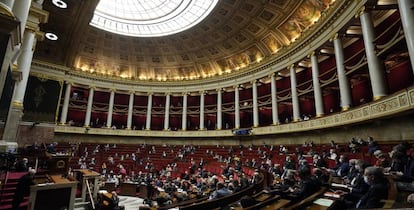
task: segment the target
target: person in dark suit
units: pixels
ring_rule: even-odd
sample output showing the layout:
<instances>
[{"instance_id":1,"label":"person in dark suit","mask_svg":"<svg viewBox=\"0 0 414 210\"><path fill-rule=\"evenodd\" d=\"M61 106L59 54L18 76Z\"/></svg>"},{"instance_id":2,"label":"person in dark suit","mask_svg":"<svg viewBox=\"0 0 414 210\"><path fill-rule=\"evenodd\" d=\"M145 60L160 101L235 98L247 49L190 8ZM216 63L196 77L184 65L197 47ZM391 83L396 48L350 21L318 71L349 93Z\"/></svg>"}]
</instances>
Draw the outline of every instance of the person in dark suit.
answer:
<instances>
[{"instance_id":1,"label":"person in dark suit","mask_svg":"<svg viewBox=\"0 0 414 210\"><path fill-rule=\"evenodd\" d=\"M22 202L25 196L29 196L30 192L30 186L35 184L34 181L34 176L36 172L34 169L30 169L27 174L23 175L18 181L16 189L13 197L12 206L12 210L18 210L19 208L20 203Z\"/></svg>"},{"instance_id":2,"label":"person in dark suit","mask_svg":"<svg viewBox=\"0 0 414 210\"><path fill-rule=\"evenodd\" d=\"M364 173L365 169L370 165L363 160L357 160L357 164L356 162L355 167L357 173L354 177L347 185L347 189L336 190L335 193L340 194L344 196L344 200L343 198L344 203L343 204L349 208L353 208L357 205L356 204L360 199L363 196L367 193L370 187L364 180Z\"/></svg>"},{"instance_id":3,"label":"person in dark suit","mask_svg":"<svg viewBox=\"0 0 414 210\"><path fill-rule=\"evenodd\" d=\"M350 166L348 158L344 155L340 155L339 162L339 164L333 169L335 169L335 173L337 176L344 177L348 175L350 168Z\"/></svg>"},{"instance_id":4,"label":"person in dark suit","mask_svg":"<svg viewBox=\"0 0 414 210\"><path fill-rule=\"evenodd\" d=\"M362 209L373 208L381 208L384 204L380 202L382 201L380 200L387 199L388 195L388 191L389 187L387 179L384 176L382 169L378 167L367 167L364 172L364 181L369 185L370 185L368 192L363 195L356 205L356 208Z\"/></svg>"},{"instance_id":5,"label":"person in dark suit","mask_svg":"<svg viewBox=\"0 0 414 210\"><path fill-rule=\"evenodd\" d=\"M320 189L320 185L317 180L312 177L310 168L309 167L305 167L298 171L298 175L300 179L300 187L293 190L291 190L292 194L292 200L297 201L298 201L307 197L308 197L319 190Z\"/></svg>"},{"instance_id":6,"label":"person in dark suit","mask_svg":"<svg viewBox=\"0 0 414 210\"><path fill-rule=\"evenodd\" d=\"M211 194L209 198L210 200L213 199L224 197L233 193L226 187L225 186L223 182L218 182L216 185L216 191L215 191Z\"/></svg>"}]
</instances>

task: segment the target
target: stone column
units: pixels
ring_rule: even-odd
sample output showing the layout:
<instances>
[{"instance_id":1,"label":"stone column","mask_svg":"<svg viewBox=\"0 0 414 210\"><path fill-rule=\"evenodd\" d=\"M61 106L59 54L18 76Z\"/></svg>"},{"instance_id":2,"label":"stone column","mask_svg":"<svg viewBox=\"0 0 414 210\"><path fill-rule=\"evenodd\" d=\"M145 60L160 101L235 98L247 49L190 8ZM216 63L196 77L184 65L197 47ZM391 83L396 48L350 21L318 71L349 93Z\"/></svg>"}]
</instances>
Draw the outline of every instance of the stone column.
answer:
<instances>
[{"instance_id":1,"label":"stone column","mask_svg":"<svg viewBox=\"0 0 414 210\"><path fill-rule=\"evenodd\" d=\"M204 91L200 91L200 117L199 128L200 130L204 130L205 128L204 123L204 119L205 103L205 93Z\"/></svg>"},{"instance_id":2,"label":"stone column","mask_svg":"<svg viewBox=\"0 0 414 210\"><path fill-rule=\"evenodd\" d=\"M235 124L234 128L236 128L236 129L240 128L240 107L239 90L239 85L235 85L234 87L235 101Z\"/></svg>"},{"instance_id":3,"label":"stone column","mask_svg":"<svg viewBox=\"0 0 414 210\"><path fill-rule=\"evenodd\" d=\"M21 118L23 115L23 104L25 93L31 65L31 63L34 51L34 46L36 42L35 37L35 32L28 30L24 33L24 38L22 44L21 53L17 61L19 71L21 72L21 80L15 82L15 85L12 98L12 102L10 106L4 131L3 136L3 140L10 141L16 141L17 136Z\"/></svg>"},{"instance_id":4,"label":"stone column","mask_svg":"<svg viewBox=\"0 0 414 210\"><path fill-rule=\"evenodd\" d=\"M164 130L169 130L169 119L170 103L170 93L166 93L165 111L164 127Z\"/></svg>"},{"instance_id":5,"label":"stone column","mask_svg":"<svg viewBox=\"0 0 414 210\"><path fill-rule=\"evenodd\" d=\"M336 35L330 39L333 41L336 63L338 78L339 87L340 95L340 104L342 111L346 111L347 110L351 107L352 103L351 93L350 88L349 81L346 75L344 61L344 57L342 41L340 37L338 37L338 34L334 34Z\"/></svg>"},{"instance_id":6,"label":"stone column","mask_svg":"<svg viewBox=\"0 0 414 210\"><path fill-rule=\"evenodd\" d=\"M127 125L127 129L131 129L132 127L132 119L133 115L134 99L134 92L130 92L129 103L128 110Z\"/></svg>"},{"instance_id":7,"label":"stone column","mask_svg":"<svg viewBox=\"0 0 414 210\"><path fill-rule=\"evenodd\" d=\"M182 129L184 132L187 128L187 111L188 103L187 105L188 101L188 95L187 93L183 93L183 102L182 119Z\"/></svg>"},{"instance_id":8,"label":"stone column","mask_svg":"<svg viewBox=\"0 0 414 210\"><path fill-rule=\"evenodd\" d=\"M314 53L316 52L312 52L310 56L311 60L312 70L312 75L314 94L314 100L316 112L316 117L320 117L324 115L324 106L322 94L319 79L319 72L318 59L316 54Z\"/></svg>"},{"instance_id":9,"label":"stone column","mask_svg":"<svg viewBox=\"0 0 414 210\"><path fill-rule=\"evenodd\" d=\"M148 93L147 106L146 124L146 125L145 129L148 130L152 129L151 128L151 122L152 112L151 114L152 110L152 101L153 95L152 93Z\"/></svg>"},{"instance_id":10,"label":"stone column","mask_svg":"<svg viewBox=\"0 0 414 210\"><path fill-rule=\"evenodd\" d=\"M375 44L374 46L375 32L374 27L372 19L371 14L363 8L359 13L360 20L362 28L362 31L365 49L368 65L371 84L372 88L373 96L373 100L377 100L387 95L388 90L387 89L385 78L385 71L384 66L379 58L376 53Z\"/></svg>"},{"instance_id":11,"label":"stone column","mask_svg":"<svg viewBox=\"0 0 414 210\"><path fill-rule=\"evenodd\" d=\"M293 109L293 121L296 122L300 121L300 107L298 95L297 90L296 71L295 66L293 63L290 67L291 86L292 103Z\"/></svg>"},{"instance_id":12,"label":"stone column","mask_svg":"<svg viewBox=\"0 0 414 210\"><path fill-rule=\"evenodd\" d=\"M250 83L252 83L252 87L253 105L253 127L259 127L259 117L258 100L257 85L257 81L255 80Z\"/></svg>"},{"instance_id":13,"label":"stone column","mask_svg":"<svg viewBox=\"0 0 414 210\"><path fill-rule=\"evenodd\" d=\"M17 136L21 118L23 114L23 103L32 60L35 46L37 40L43 40L44 36L43 32L40 32L39 23L46 23L48 18L48 13L40 8L39 5L35 8L29 9L31 0L21 0L18 4L14 1L13 7L13 11L18 18L25 23L21 23L23 35L22 42L20 53L17 59L16 70L18 75L20 72L20 78L16 81L10 106L2 139L6 141L17 141ZM29 12L30 9L31 15L30 21L27 21ZM6 4L11 5L11 1L7 1ZM25 15L23 11L27 11Z\"/></svg>"},{"instance_id":14,"label":"stone column","mask_svg":"<svg viewBox=\"0 0 414 210\"><path fill-rule=\"evenodd\" d=\"M112 119L114 103L115 91L114 89L111 89L110 92L109 106L108 110L106 126L107 128L111 128L112 126Z\"/></svg>"},{"instance_id":15,"label":"stone column","mask_svg":"<svg viewBox=\"0 0 414 210\"><path fill-rule=\"evenodd\" d=\"M406 41L410 59L411 63L412 70L414 71L414 20L413 1L411 0L398 0L398 3L400 15Z\"/></svg>"},{"instance_id":16,"label":"stone column","mask_svg":"<svg viewBox=\"0 0 414 210\"><path fill-rule=\"evenodd\" d=\"M94 92L95 87L90 87L89 92L89 94L88 98L86 114L84 123L84 127L90 127L91 115L93 102Z\"/></svg>"},{"instance_id":17,"label":"stone column","mask_svg":"<svg viewBox=\"0 0 414 210\"><path fill-rule=\"evenodd\" d=\"M277 125L281 123L280 122L278 115L278 111L277 94L277 90L275 74L274 73L270 75L271 83L271 93L272 111L272 121L273 125Z\"/></svg>"},{"instance_id":18,"label":"stone column","mask_svg":"<svg viewBox=\"0 0 414 210\"><path fill-rule=\"evenodd\" d=\"M68 108L69 104L71 90L72 84L68 82L67 83L65 93L63 104L61 115L60 125L65 125L67 121Z\"/></svg>"},{"instance_id":19,"label":"stone column","mask_svg":"<svg viewBox=\"0 0 414 210\"><path fill-rule=\"evenodd\" d=\"M23 36L25 29L24 31L28 17L31 4L31 0L18 0L14 2L13 8L12 10L17 19L21 22L21 35Z\"/></svg>"},{"instance_id":20,"label":"stone column","mask_svg":"<svg viewBox=\"0 0 414 210\"><path fill-rule=\"evenodd\" d=\"M217 130L221 130L222 128L222 90L223 89L219 88L217 90L217 114L216 118L217 122L216 122L217 124L216 130L217 128Z\"/></svg>"}]
</instances>

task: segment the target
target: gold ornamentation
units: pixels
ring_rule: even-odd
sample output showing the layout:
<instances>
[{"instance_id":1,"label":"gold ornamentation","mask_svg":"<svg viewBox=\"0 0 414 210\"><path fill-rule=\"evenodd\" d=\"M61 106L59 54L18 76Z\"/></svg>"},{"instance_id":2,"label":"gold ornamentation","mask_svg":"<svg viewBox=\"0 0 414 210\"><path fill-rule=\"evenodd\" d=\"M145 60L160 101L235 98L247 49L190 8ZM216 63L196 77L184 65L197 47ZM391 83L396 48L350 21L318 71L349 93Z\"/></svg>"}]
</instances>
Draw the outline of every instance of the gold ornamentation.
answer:
<instances>
[{"instance_id":1,"label":"gold ornamentation","mask_svg":"<svg viewBox=\"0 0 414 210\"><path fill-rule=\"evenodd\" d=\"M60 160L56 162L56 168L60 169L65 167L66 164L64 160Z\"/></svg>"},{"instance_id":2,"label":"gold ornamentation","mask_svg":"<svg viewBox=\"0 0 414 210\"><path fill-rule=\"evenodd\" d=\"M0 14L2 14L6 16L13 17L13 20L15 16L14 15L11 9L11 8L8 7L4 4L0 2Z\"/></svg>"},{"instance_id":3,"label":"gold ornamentation","mask_svg":"<svg viewBox=\"0 0 414 210\"><path fill-rule=\"evenodd\" d=\"M20 101L13 101L12 103L12 107L17 108L23 108L23 103Z\"/></svg>"}]
</instances>

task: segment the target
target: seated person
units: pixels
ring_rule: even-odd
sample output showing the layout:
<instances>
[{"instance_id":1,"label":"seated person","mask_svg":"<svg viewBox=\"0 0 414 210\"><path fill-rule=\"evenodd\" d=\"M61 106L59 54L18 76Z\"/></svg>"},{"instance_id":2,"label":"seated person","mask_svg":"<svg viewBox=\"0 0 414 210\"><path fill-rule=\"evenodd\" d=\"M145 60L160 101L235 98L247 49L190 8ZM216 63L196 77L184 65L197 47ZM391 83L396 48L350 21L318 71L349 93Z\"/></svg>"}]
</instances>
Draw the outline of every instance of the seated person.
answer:
<instances>
[{"instance_id":1,"label":"seated person","mask_svg":"<svg viewBox=\"0 0 414 210\"><path fill-rule=\"evenodd\" d=\"M210 195L209 199L214 199L223 197L231 194L232 192L226 187L225 186L223 182L218 182L216 185L216 190Z\"/></svg>"},{"instance_id":2,"label":"seated person","mask_svg":"<svg viewBox=\"0 0 414 210\"><path fill-rule=\"evenodd\" d=\"M364 180L364 171L368 166L368 164L363 160L358 160L355 166L356 170L358 170L358 172L354 178L347 184L347 188L346 189L336 190L335 193L344 196L344 201L349 208L350 208L354 207L360 198L368 191L370 187Z\"/></svg>"},{"instance_id":3,"label":"seated person","mask_svg":"<svg viewBox=\"0 0 414 210\"><path fill-rule=\"evenodd\" d=\"M292 189L292 188L288 190L291 192L290 198L291 197L293 201L294 200L298 201L307 197L308 197L319 190L320 189L320 185L317 180L312 177L310 168L309 167L305 167L298 171L298 175L300 179L300 186L296 188Z\"/></svg>"},{"instance_id":4,"label":"seated person","mask_svg":"<svg viewBox=\"0 0 414 210\"><path fill-rule=\"evenodd\" d=\"M356 208L364 209L367 208L380 208L384 205L383 204L380 200L387 199L388 195L388 190L389 188L387 179L384 176L382 168L374 167L369 167L365 169L364 174L364 181L369 185L370 185L368 192L363 195L356 205Z\"/></svg>"},{"instance_id":5,"label":"seated person","mask_svg":"<svg viewBox=\"0 0 414 210\"><path fill-rule=\"evenodd\" d=\"M156 198L155 200L156 200L159 207L166 206L164 205L172 204L172 202L171 198L169 194L165 192L165 190L161 188L158 189L159 193Z\"/></svg>"},{"instance_id":6,"label":"seated person","mask_svg":"<svg viewBox=\"0 0 414 210\"><path fill-rule=\"evenodd\" d=\"M120 207L119 204L119 198L116 192L114 191L113 191L110 193L105 192L102 196L103 196L102 199L101 207L100 208L104 210L120 210L124 208L122 207Z\"/></svg>"},{"instance_id":7,"label":"seated person","mask_svg":"<svg viewBox=\"0 0 414 210\"><path fill-rule=\"evenodd\" d=\"M295 178L295 174L294 171L291 171L287 172L286 176L280 179L275 179L275 182L273 186L272 185L272 189L270 192L270 193L274 193L284 195L289 191L289 189L293 188L296 182Z\"/></svg>"}]
</instances>

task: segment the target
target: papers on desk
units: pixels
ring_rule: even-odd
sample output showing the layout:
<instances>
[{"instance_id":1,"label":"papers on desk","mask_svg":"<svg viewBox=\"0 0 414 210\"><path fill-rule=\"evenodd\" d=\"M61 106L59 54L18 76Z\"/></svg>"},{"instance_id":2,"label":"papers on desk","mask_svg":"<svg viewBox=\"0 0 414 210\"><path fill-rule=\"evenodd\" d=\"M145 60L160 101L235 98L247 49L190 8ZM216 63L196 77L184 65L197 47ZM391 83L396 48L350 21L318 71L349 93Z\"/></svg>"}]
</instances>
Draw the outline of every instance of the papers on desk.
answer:
<instances>
[{"instance_id":1,"label":"papers on desk","mask_svg":"<svg viewBox=\"0 0 414 210\"><path fill-rule=\"evenodd\" d=\"M328 207L332 205L334 201L330 199L322 198L320 198L316 200L312 203L319 205Z\"/></svg>"},{"instance_id":2,"label":"papers on desk","mask_svg":"<svg viewBox=\"0 0 414 210\"><path fill-rule=\"evenodd\" d=\"M328 197L339 198L341 197L341 195L333 192L326 192L325 191L324 196Z\"/></svg>"},{"instance_id":3,"label":"papers on desk","mask_svg":"<svg viewBox=\"0 0 414 210\"><path fill-rule=\"evenodd\" d=\"M348 186L343 184L331 183L331 186L335 187L348 188Z\"/></svg>"},{"instance_id":4,"label":"papers on desk","mask_svg":"<svg viewBox=\"0 0 414 210\"><path fill-rule=\"evenodd\" d=\"M43 186L52 185L55 183L39 183L41 184L37 184L37 186Z\"/></svg>"}]
</instances>

